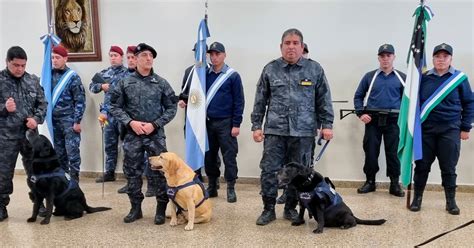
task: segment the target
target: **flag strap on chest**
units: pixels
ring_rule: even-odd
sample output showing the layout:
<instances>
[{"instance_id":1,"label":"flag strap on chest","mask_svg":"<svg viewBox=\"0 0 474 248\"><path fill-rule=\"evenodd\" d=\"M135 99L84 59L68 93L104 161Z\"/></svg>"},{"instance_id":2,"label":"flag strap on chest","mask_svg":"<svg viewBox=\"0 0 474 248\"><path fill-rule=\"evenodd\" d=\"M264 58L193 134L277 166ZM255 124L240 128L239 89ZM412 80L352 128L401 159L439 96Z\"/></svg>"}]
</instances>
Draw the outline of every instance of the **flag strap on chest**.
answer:
<instances>
[{"instance_id":1,"label":"flag strap on chest","mask_svg":"<svg viewBox=\"0 0 474 248\"><path fill-rule=\"evenodd\" d=\"M54 87L52 95L52 103L53 109L56 104L59 98L66 87L70 81L71 78L76 74L73 70L69 69L61 76L56 86Z\"/></svg>"},{"instance_id":2,"label":"flag strap on chest","mask_svg":"<svg viewBox=\"0 0 474 248\"><path fill-rule=\"evenodd\" d=\"M228 68L225 73L221 73L213 83L207 92L206 97L206 109L208 108L209 104L212 100L215 95L219 89L223 84L235 71L233 68L228 67Z\"/></svg>"},{"instance_id":3,"label":"flag strap on chest","mask_svg":"<svg viewBox=\"0 0 474 248\"><path fill-rule=\"evenodd\" d=\"M466 75L463 72L456 70L455 73L439 86L436 90L421 107L421 114L420 116L421 122L424 122L430 113L440 102L444 100L446 96L450 93L466 79Z\"/></svg>"},{"instance_id":4,"label":"flag strap on chest","mask_svg":"<svg viewBox=\"0 0 474 248\"><path fill-rule=\"evenodd\" d=\"M373 76L367 92L363 102L363 106L366 107L370 94L372 90L373 85L377 76L383 71L379 69L374 73L374 76ZM396 75L402 85L405 86L405 82L404 81L398 72L394 69L393 70L394 74Z\"/></svg>"}]
</instances>

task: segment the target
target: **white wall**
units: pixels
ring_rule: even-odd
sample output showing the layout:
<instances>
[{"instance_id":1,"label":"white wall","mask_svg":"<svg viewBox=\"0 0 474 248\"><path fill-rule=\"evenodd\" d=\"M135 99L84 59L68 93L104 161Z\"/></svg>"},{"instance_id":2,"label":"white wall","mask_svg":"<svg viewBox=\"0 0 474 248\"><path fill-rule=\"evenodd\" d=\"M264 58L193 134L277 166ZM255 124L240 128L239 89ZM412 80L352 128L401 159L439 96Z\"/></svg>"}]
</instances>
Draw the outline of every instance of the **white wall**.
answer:
<instances>
[{"instance_id":1,"label":"white wall","mask_svg":"<svg viewBox=\"0 0 474 248\"><path fill-rule=\"evenodd\" d=\"M256 83L263 66L271 60L280 56L279 46L281 35L287 28L296 27L303 32L305 41L309 46L310 56L321 63L325 70L332 90L333 100L349 100L349 104L334 104L336 118L334 126L335 137L323 158L317 166L321 172L335 179L354 180L364 180L362 143L363 125L353 116L339 121L339 108L352 108L352 97L361 77L364 73L377 67L377 47L384 43L392 43L395 47L397 56L396 67L402 71L406 70L405 62L414 22L412 16L418 0L399 0L387 1L374 0L292 1L217 1L209 0L209 13L210 42L219 40L227 47L227 62L240 73L245 88L246 104L239 142L238 164L240 177L258 177L262 146L253 142L250 129L250 120ZM204 13L204 1L100 0L99 13L103 62L70 63L70 67L77 70L87 88L94 73L107 66L107 52L111 44L123 46L145 42L155 47L158 53L154 70L169 81L175 90L179 91L184 68L193 63L191 49L197 36L197 27ZM38 38L47 32L45 0L0 0L0 56L4 56L11 45L21 45L29 54L28 71L39 75L41 70L43 45ZM454 47L453 65L474 78L473 59L473 1L433 1L428 1L435 15L428 28L427 48L431 67L431 53L433 46L445 41ZM102 95L92 95L87 91L87 107L83 125L81 149L83 171L101 171L101 133L96 119ZM458 165L458 183L463 184L474 184L474 152L474 136L471 140L462 142L461 158ZM176 117L166 128L168 149L184 156L183 125L184 112L180 109ZM439 167L434 164L429 182L440 183ZM386 181L384 156L381 154L381 171L376 178L380 181Z\"/></svg>"}]
</instances>

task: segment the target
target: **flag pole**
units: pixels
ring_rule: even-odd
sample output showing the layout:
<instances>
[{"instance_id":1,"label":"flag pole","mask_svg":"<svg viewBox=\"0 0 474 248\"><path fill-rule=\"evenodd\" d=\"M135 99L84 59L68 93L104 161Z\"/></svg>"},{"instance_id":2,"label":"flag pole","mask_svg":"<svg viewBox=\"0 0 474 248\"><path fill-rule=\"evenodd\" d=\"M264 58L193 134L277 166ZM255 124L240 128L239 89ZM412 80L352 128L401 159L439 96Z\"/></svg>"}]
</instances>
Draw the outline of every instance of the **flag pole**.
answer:
<instances>
[{"instance_id":1,"label":"flag pole","mask_svg":"<svg viewBox=\"0 0 474 248\"><path fill-rule=\"evenodd\" d=\"M207 14L208 10L208 0L206 0L205 3L205 14L204 18L206 22L207 25L208 16L208 12Z\"/></svg>"}]
</instances>

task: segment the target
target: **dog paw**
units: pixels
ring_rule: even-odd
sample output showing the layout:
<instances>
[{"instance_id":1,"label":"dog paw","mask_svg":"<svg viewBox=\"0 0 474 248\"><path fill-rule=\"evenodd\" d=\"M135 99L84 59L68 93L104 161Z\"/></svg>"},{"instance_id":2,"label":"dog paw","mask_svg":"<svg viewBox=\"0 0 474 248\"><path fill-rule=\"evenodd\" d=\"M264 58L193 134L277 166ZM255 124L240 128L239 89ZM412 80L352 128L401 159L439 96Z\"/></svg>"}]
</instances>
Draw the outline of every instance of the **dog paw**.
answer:
<instances>
[{"instance_id":1,"label":"dog paw","mask_svg":"<svg viewBox=\"0 0 474 248\"><path fill-rule=\"evenodd\" d=\"M296 220L298 221L294 221L290 224L293 226L299 226L305 223L305 220Z\"/></svg>"},{"instance_id":2,"label":"dog paw","mask_svg":"<svg viewBox=\"0 0 474 248\"><path fill-rule=\"evenodd\" d=\"M30 222L36 222L36 217L31 217L27 219L27 223L28 222L32 223Z\"/></svg>"},{"instance_id":3,"label":"dog paw","mask_svg":"<svg viewBox=\"0 0 474 248\"><path fill-rule=\"evenodd\" d=\"M185 226L185 230L188 231L189 231L193 230L193 226L194 228L193 224L188 224Z\"/></svg>"},{"instance_id":4,"label":"dog paw","mask_svg":"<svg viewBox=\"0 0 474 248\"><path fill-rule=\"evenodd\" d=\"M178 225L177 219L171 219L170 222L170 226L174 226Z\"/></svg>"},{"instance_id":5,"label":"dog paw","mask_svg":"<svg viewBox=\"0 0 474 248\"><path fill-rule=\"evenodd\" d=\"M323 229L322 229L316 228L318 229L313 230L313 233L317 234L322 233L323 233Z\"/></svg>"},{"instance_id":6,"label":"dog paw","mask_svg":"<svg viewBox=\"0 0 474 248\"><path fill-rule=\"evenodd\" d=\"M43 219L40 223L41 225L45 225L50 223L50 220L48 219Z\"/></svg>"}]
</instances>

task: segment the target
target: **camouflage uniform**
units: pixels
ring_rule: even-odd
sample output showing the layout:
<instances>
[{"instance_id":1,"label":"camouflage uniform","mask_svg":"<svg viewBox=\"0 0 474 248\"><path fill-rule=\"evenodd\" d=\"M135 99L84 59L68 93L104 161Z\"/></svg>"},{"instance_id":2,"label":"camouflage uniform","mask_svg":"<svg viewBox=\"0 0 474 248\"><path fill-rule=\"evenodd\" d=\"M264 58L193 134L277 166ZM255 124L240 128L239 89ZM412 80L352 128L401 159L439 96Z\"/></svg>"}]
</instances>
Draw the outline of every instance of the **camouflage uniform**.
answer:
<instances>
[{"instance_id":1,"label":"camouflage uniform","mask_svg":"<svg viewBox=\"0 0 474 248\"><path fill-rule=\"evenodd\" d=\"M175 93L167 81L153 72L148 76L143 76L136 72L118 83L111 93L111 102L110 113L119 121L128 128L124 141L124 172L127 178L129 189L127 193L132 204L140 204L145 197L141 191L143 170L142 163L145 151L151 156L159 155L165 149L165 139L164 126L174 118L177 109ZM156 197L158 202L167 202L168 198L166 192L166 181L163 175L157 171L152 171L152 175L155 179L157 183L157 191ZM152 123L156 130L148 135L137 135L128 124L133 120Z\"/></svg>"},{"instance_id":2,"label":"camouflage uniform","mask_svg":"<svg viewBox=\"0 0 474 248\"><path fill-rule=\"evenodd\" d=\"M264 134L265 134L263 155L260 163L261 173L261 197L276 199L278 183L276 174L285 162L297 162L310 167L312 145L317 134L318 122L325 128L331 129L334 117L329 86L323 70L319 63L302 57L295 65L288 64L282 57L271 62L265 66L257 85L253 112L251 113L252 131L262 129L263 120L266 114ZM287 207L292 208L296 207L296 194L294 190L288 189Z\"/></svg>"},{"instance_id":3,"label":"camouflage uniform","mask_svg":"<svg viewBox=\"0 0 474 248\"><path fill-rule=\"evenodd\" d=\"M112 67L105 69L98 73L106 82L110 84L109 92L104 92L104 102L100 110L101 113L107 116L108 125L104 126L104 141L106 157L105 168L105 172L112 175L115 173L117 162L119 137L123 131L121 123L117 121L114 117L109 114L110 98L111 94L110 93L111 89L116 86L118 82L128 76L129 74L128 70L123 65ZM93 80L92 81L89 86L89 90L93 93L98 93L102 91L102 82L97 82Z\"/></svg>"},{"instance_id":4,"label":"camouflage uniform","mask_svg":"<svg viewBox=\"0 0 474 248\"><path fill-rule=\"evenodd\" d=\"M10 200L9 196L13 191L13 178L15 165L19 152L22 156L23 165L28 176L27 183L30 183L29 177L32 175L32 149L29 143L26 139L25 133L27 130L25 123L26 117L33 117L39 125L43 123L46 112L47 104L42 87L39 85L39 78L26 72L21 78L15 78L9 72L7 68L0 72L0 167L0 206L7 206ZM6 111L5 103L10 96L14 99L16 104L16 111L12 113Z\"/></svg>"},{"instance_id":5,"label":"camouflage uniform","mask_svg":"<svg viewBox=\"0 0 474 248\"><path fill-rule=\"evenodd\" d=\"M54 137L54 147L58 155L61 167L75 179L79 178L81 160L79 147L81 138L80 133L78 133L73 130L73 126L75 123L80 124L85 108L85 92L80 78L77 74L72 76L66 87L62 93L53 109L52 117ZM52 88L54 89L60 79L68 69L68 66L63 69L53 69L52 78Z\"/></svg>"}]
</instances>

